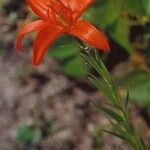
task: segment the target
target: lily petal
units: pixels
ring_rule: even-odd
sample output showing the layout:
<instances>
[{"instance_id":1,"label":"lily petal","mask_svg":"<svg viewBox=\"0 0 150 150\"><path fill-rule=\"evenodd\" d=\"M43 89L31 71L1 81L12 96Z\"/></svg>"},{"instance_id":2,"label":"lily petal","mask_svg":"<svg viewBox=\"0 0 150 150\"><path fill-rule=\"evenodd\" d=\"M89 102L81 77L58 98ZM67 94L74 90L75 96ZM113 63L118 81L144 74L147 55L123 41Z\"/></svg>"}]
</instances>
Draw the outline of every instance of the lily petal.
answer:
<instances>
[{"instance_id":1,"label":"lily petal","mask_svg":"<svg viewBox=\"0 0 150 150\"><path fill-rule=\"evenodd\" d=\"M78 19L89 5L94 1L92 0L61 0L67 7L71 8L74 12L74 19Z\"/></svg>"},{"instance_id":2,"label":"lily petal","mask_svg":"<svg viewBox=\"0 0 150 150\"><path fill-rule=\"evenodd\" d=\"M59 28L53 25L53 26L48 25L50 26L48 27L46 27L40 31L39 32L37 36L35 42L34 40L33 48L33 52L32 56L33 56L32 62L33 66L37 66L42 61L43 57L47 50L49 46L50 45L63 33L63 29L61 28Z\"/></svg>"},{"instance_id":3,"label":"lily petal","mask_svg":"<svg viewBox=\"0 0 150 150\"><path fill-rule=\"evenodd\" d=\"M91 45L95 47L104 51L109 51L110 49L108 41L106 37L103 33L99 31L93 26L88 22L83 20L80 20L77 24L77 25L71 28L70 28L68 32L72 35L77 37L81 39Z\"/></svg>"},{"instance_id":4,"label":"lily petal","mask_svg":"<svg viewBox=\"0 0 150 150\"><path fill-rule=\"evenodd\" d=\"M43 19L48 19L51 18L47 15L53 15L49 13L51 12L48 12L47 3L48 5L49 0L27 0L27 2L28 4L35 14Z\"/></svg>"},{"instance_id":5,"label":"lily petal","mask_svg":"<svg viewBox=\"0 0 150 150\"><path fill-rule=\"evenodd\" d=\"M18 52L21 52L23 50L22 46L22 42L23 38L27 33L34 32L40 30L45 26L45 22L41 21L43 20L38 20L33 22L32 22L25 25L20 31L18 35L18 37L16 41L16 48Z\"/></svg>"}]
</instances>

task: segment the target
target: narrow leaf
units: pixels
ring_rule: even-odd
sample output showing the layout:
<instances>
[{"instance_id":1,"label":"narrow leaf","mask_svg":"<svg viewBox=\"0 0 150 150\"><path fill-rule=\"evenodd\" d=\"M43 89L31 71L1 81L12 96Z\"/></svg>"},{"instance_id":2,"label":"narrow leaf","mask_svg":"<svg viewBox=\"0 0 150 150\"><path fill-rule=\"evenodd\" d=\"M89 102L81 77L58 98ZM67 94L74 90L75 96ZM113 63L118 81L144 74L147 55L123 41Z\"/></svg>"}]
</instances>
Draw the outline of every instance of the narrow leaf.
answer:
<instances>
[{"instance_id":1,"label":"narrow leaf","mask_svg":"<svg viewBox=\"0 0 150 150\"><path fill-rule=\"evenodd\" d=\"M116 121L120 123L124 121L123 120L122 116L121 116L115 112L110 109L99 105L100 104L95 104L95 106L99 111L99 109L106 113L108 115L112 118L116 120Z\"/></svg>"},{"instance_id":2,"label":"narrow leaf","mask_svg":"<svg viewBox=\"0 0 150 150\"><path fill-rule=\"evenodd\" d=\"M125 107L127 108L129 100L130 94L128 89L126 98Z\"/></svg>"},{"instance_id":3,"label":"narrow leaf","mask_svg":"<svg viewBox=\"0 0 150 150\"><path fill-rule=\"evenodd\" d=\"M111 131L103 130L103 131L113 135L120 138L125 141L127 141L126 137L124 137L124 136Z\"/></svg>"},{"instance_id":4,"label":"narrow leaf","mask_svg":"<svg viewBox=\"0 0 150 150\"><path fill-rule=\"evenodd\" d=\"M112 102L115 107L119 107L120 106L118 102L117 98L113 93L113 91L109 88L107 86L103 80L99 80L93 76L91 77L89 77L89 79L95 87L103 93L108 99L109 100Z\"/></svg>"}]
</instances>

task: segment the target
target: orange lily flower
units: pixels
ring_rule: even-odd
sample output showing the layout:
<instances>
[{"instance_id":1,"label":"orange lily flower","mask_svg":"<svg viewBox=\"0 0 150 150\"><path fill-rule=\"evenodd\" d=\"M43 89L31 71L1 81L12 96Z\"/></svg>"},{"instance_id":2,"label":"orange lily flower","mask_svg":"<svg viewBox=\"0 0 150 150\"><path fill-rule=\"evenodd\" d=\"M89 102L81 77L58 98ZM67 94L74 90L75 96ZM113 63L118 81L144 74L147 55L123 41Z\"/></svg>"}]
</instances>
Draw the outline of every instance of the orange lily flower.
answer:
<instances>
[{"instance_id":1,"label":"orange lily flower","mask_svg":"<svg viewBox=\"0 0 150 150\"><path fill-rule=\"evenodd\" d=\"M41 61L48 48L49 45L53 43L58 37L64 33L66 33L81 39L82 40L95 47L104 50L102 51L106 51L110 50L109 45L107 39L103 33L99 31L88 22L82 19L80 19L80 17L86 8L91 4L93 0L27 0L27 2L30 7L36 15L42 18L38 20L30 23L24 26L19 33L16 44L16 48L18 52L22 52L22 40L25 35L26 34L30 32L38 32L37 36L33 44L33 48L32 55L33 57L32 62L33 66L37 66Z\"/></svg>"}]
</instances>

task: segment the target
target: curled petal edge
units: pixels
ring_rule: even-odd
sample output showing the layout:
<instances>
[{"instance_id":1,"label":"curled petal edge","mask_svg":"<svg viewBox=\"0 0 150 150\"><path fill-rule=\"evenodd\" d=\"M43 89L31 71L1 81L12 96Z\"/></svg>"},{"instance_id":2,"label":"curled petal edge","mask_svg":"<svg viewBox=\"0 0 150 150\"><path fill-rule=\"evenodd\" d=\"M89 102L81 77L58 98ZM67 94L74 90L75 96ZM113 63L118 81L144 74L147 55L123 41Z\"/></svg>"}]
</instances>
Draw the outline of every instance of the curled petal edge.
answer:
<instances>
[{"instance_id":1,"label":"curled petal edge","mask_svg":"<svg viewBox=\"0 0 150 150\"><path fill-rule=\"evenodd\" d=\"M44 1L43 2L40 0L41 1L33 0L26 0L29 6L37 16L41 17L43 19L47 19L48 17L47 10L45 6L46 2L45 4L43 3Z\"/></svg>"},{"instance_id":2,"label":"curled petal edge","mask_svg":"<svg viewBox=\"0 0 150 150\"><path fill-rule=\"evenodd\" d=\"M39 32L33 44L32 59L32 65L35 66L39 65L41 62L49 46L50 45L64 32L62 28L60 28L53 26L48 26L50 27L46 27L39 31Z\"/></svg>"},{"instance_id":3,"label":"curled petal edge","mask_svg":"<svg viewBox=\"0 0 150 150\"><path fill-rule=\"evenodd\" d=\"M38 31L42 29L45 25L45 24L42 20L38 20L27 24L23 26L19 32L18 37L16 41L16 48L17 52L22 52L23 51L22 42L23 39L26 34L32 32Z\"/></svg>"}]
</instances>

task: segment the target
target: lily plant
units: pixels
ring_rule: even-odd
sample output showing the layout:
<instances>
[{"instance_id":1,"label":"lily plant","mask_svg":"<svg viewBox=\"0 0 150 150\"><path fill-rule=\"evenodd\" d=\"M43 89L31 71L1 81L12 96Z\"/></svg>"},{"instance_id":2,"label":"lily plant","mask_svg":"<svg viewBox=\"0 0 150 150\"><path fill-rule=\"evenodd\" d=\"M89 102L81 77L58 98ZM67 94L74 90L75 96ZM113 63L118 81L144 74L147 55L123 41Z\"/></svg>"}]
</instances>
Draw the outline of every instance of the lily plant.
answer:
<instances>
[{"instance_id":1,"label":"lily plant","mask_svg":"<svg viewBox=\"0 0 150 150\"><path fill-rule=\"evenodd\" d=\"M105 131L118 137L125 141L129 145L131 149L136 150L146 150L145 145L141 136L130 122L128 104L129 97L128 95L125 104L122 104L116 87L108 71L103 63L99 57L96 53L97 49L106 52L110 51L110 47L107 38L104 33L95 28L92 24L82 18L81 17L83 13L86 9L94 0L26 0L28 5L32 10L39 18L38 20L32 22L27 24L23 27L21 29L18 36L16 43L16 48L19 53L23 51L22 45L22 41L24 37L27 33L33 32L37 32L37 36L33 43L32 54L32 65L36 66L40 64L48 48L57 38L63 34L68 34L75 37L83 51L81 55L86 61L88 65L92 68L98 73L99 77L94 77L96 76L90 74L89 78L93 84L99 90L107 97L110 107L105 106L102 104L96 104L96 107L110 116L113 121L111 123L114 131L105 130ZM87 47L86 43L91 46Z\"/></svg>"}]
</instances>

